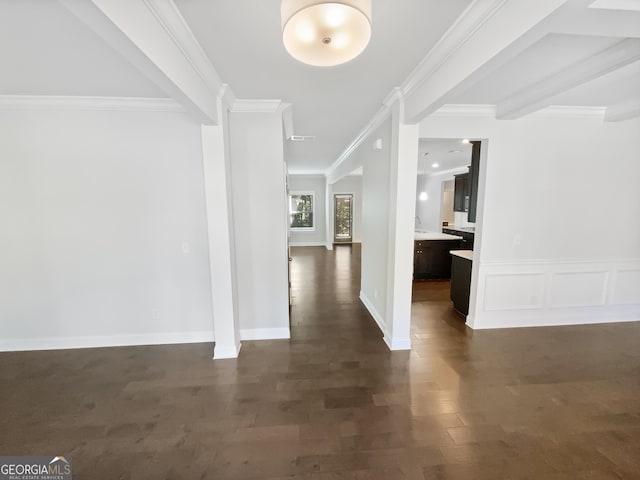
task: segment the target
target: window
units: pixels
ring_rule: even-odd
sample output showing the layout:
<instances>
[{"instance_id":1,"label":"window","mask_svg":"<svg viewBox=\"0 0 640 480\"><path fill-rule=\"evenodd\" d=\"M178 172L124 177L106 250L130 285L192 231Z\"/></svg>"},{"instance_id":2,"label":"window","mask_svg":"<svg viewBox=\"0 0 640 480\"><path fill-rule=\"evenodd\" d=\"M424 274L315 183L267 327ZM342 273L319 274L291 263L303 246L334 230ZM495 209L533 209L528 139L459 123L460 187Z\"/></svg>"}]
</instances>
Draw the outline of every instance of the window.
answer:
<instances>
[{"instance_id":1,"label":"window","mask_svg":"<svg viewBox=\"0 0 640 480\"><path fill-rule=\"evenodd\" d=\"M289 197L290 228L298 230L314 230L314 216L313 193L291 193Z\"/></svg>"}]
</instances>

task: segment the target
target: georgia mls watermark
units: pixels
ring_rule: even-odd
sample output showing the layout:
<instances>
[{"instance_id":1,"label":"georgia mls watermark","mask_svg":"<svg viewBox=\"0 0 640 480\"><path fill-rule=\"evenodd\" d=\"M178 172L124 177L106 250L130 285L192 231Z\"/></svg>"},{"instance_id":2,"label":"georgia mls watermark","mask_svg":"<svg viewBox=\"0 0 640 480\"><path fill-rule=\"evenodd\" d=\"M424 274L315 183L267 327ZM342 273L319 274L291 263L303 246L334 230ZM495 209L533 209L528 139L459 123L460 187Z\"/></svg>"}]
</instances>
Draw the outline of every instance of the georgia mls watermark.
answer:
<instances>
[{"instance_id":1,"label":"georgia mls watermark","mask_svg":"<svg viewBox=\"0 0 640 480\"><path fill-rule=\"evenodd\" d=\"M56 456L0 456L0 480L72 480L72 457Z\"/></svg>"}]
</instances>

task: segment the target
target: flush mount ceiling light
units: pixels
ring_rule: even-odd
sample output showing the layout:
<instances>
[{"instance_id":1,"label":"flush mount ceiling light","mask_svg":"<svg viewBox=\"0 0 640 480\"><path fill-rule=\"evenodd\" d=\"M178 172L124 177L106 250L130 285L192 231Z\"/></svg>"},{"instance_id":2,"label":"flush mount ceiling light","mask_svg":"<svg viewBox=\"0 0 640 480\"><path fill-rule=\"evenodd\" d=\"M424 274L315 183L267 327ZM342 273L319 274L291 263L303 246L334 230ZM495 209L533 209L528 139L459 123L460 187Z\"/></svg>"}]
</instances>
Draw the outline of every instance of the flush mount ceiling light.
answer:
<instances>
[{"instance_id":1,"label":"flush mount ceiling light","mask_svg":"<svg viewBox=\"0 0 640 480\"><path fill-rule=\"evenodd\" d=\"M371 37L371 0L348 0L331 2L314 0L281 0L281 14L284 46L291 56L304 63L315 66L333 66L342 64L358 56L367 46Z\"/></svg>"}]
</instances>

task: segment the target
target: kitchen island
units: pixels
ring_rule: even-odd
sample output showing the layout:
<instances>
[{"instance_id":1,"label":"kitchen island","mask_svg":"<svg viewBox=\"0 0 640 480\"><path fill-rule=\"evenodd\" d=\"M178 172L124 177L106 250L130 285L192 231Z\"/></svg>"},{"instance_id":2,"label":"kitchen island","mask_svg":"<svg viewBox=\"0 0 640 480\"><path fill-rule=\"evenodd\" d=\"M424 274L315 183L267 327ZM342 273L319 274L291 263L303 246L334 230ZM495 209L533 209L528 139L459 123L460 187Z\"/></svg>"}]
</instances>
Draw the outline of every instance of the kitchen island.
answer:
<instances>
[{"instance_id":1,"label":"kitchen island","mask_svg":"<svg viewBox=\"0 0 640 480\"><path fill-rule=\"evenodd\" d=\"M414 238L414 280L441 279L447 279L451 278L451 258L449 252L450 250L460 248L461 236L452 235L443 233L416 230Z\"/></svg>"}]
</instances>

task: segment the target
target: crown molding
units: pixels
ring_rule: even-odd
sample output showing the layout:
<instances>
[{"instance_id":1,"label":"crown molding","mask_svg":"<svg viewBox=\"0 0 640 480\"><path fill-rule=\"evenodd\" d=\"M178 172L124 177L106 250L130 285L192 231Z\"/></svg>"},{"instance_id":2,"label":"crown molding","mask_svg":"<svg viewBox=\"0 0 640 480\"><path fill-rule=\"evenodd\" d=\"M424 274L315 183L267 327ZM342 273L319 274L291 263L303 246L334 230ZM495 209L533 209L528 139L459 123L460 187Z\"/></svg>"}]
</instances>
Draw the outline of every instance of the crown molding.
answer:
<instances>
[{"instance_id":1,"label":"crown molding","mask_svg":"<svg viewBox=\"0 0 640 480\"><path fill-rule=\"evenodd\" d=\"M380 126L390 113L393 105L397 101L401 103L401 120L404 121L404 99L436 71L463 45L468 41L479 28L493 16L495 12L503 6L508 0L475 0L469 5L455 22L445 33L427 55L409 75L400 87L395 87L383 101L383 105L363 129L326 171L328 178L334 170L351 155L374 130Z\"/></svg>"},{"instance_id":2,"label":"crown molding","mask_svg":"<svg viewBox=\"0 0 640 480\"><path fill-rule=\"evenodd\" d=\"M426 79L432 75L468 41L478 29L488 21L508 0L475 0L467 7L413 71L409 75L401 87L403 92L406 97L423 83Z\"/></svg>"},{"instance_id":3,"label":"crown molding","mask_svg":"<svg viewBox=\"0 0 640 480\"><path fill-rule=\"evenodd\" d=\"M194 70L211 90L213 92L218 92L224 84L216 71L209 58L198 41L179 10L172 0L143 0L144 4L148 8Z\"/></svg>"},{"instance_id":4,"label":"crown molding","mask_svg":"<svg viewBox=\"0 0 640 480\"><path fill-rule=\"evenodd\" d=\"M445 104L429 116L434 117L483 117L496 118L496 106L487 104Z\"/></svg>"},{"instance_id":5,"label":"crown molding","mask_svg":"<svg viewBox=\"0 0 640 480\"><path fill-rule=\"evenodd\" d=\"M590 106L573 106L551 105L530 114L523 118L590 118L603 119L606 111L606 107Z\"/></svg>"},{"instance_id":6,"label":"crown molding","mask_svg":"<svg viewBox=\"0 0 640 480\"><path fill-rule=\"evenodd\" d=\"M0 95L0 110L67 110L98 111L134 111L165 112L186 112L183 106L174 100L169 98L118 97L70 96L40 96L18 95Z\"/></svg>"},{"instance_id":7,"label":"crown molding","mask_svg":"<svg viewBox=\"0 0 640 480\"><path fill-rule=\"evenodd\" d=\"M228 84L222 84L222 85L218 93L218 98L220 105L225 107L230 111L233 107L233 106L237 100L233 92Z\"/></svg>"},{"instance_id":8,"label":"crown molding","mask_svg":"<svg viewBox=\"0 0 640 480\"><path fill-rule=\"evenodd\" d=\"M231 108L230 111L234 113L274 113L283 110L291 105L287 103L284 103L280 100L274 100L260 99L254 100L240 99L236 99Z\"/></svg>"},{"instance_id":9,"label":"crown molding","mask_svg":"<svg viewBox=\"0 0 640 480\"><path fill-rule=\"evenodd\" d=\"M615 104L607 107L605 115L605 121L611 122L627 120L640 116L640 96L622 103Z\"/></svg>"}]
</instances>

